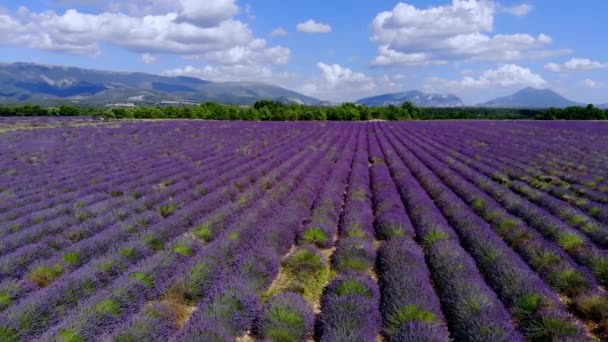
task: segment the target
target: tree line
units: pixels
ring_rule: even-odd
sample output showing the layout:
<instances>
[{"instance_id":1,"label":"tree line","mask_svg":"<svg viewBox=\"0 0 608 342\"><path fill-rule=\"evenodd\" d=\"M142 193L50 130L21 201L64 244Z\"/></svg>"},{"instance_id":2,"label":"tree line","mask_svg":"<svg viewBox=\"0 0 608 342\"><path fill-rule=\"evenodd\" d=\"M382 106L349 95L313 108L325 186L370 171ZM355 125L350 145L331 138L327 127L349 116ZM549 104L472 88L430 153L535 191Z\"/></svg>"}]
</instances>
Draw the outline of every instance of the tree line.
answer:
<instances>
[{"instance_id":1,"label":"tree line","mask_svg":"<svg viewBox=\"0 0 608 342\"><path fill-rule=\"evenodd\" d=\"M524 119L557 120L608 120L608 110L602 110L592 105L585 107L578 107L539 109L477 108L471 107L449 108L420 108L407 101L400 106L391 105L379 107L370 107L348 103L331 107L309 106L290 104L269 100L259 100L252 106L223 105L209 102L194 106L145 107L123 108L97 108L63 105L56 107L44 107L36 105L10 106L0 106L0 116L95 116L119 119L192 119L215 120L289 121L356 121L379 120L415 120L476 119L509 120Z\"/></svg>"}]
</instances>

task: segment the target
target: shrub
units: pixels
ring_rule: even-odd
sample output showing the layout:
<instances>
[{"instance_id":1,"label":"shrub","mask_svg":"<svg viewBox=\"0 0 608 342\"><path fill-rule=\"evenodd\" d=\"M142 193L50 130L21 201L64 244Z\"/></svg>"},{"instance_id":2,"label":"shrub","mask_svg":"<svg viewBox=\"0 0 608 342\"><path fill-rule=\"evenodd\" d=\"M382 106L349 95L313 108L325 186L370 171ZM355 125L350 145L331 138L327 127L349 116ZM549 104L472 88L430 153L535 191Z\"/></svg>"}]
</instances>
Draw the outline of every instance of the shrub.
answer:
<instances>
[{"instance_id":1,"label":"shrub","mask_svg":"<svg viewBox=\"0 0 608 342\"><path fill-rule=\"evenodd\" d=\"M28 276L30 280L42 287L46 287L62 275L64 270L62 264L57 264L50 266L39 266L34 269Z\"/></svg>"},{"instance_id":2,"label":"shrub","mask_svg":"<svg viewBox=\"0 0 608 342\"><path fill-rule=\"evenodd\" d=\"M311 308L301 296L291 293L286 293L273 296L264 307L257 324L257 335L262 338L277 342L290 341L294 342L307 340L312 336L314 321L314 316Z\"/></svg>"}]
</instances>

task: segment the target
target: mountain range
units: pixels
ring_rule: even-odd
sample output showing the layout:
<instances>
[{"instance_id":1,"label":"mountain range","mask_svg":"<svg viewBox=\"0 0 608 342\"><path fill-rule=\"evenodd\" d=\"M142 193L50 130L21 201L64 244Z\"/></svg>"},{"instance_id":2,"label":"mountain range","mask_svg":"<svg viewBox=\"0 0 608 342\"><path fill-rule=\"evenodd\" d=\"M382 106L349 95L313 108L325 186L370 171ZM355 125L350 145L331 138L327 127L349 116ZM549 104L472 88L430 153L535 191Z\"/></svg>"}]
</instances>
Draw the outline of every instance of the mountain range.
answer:
<instances>
[{"instance_id":1,"label":"mountain range","mask_svg":"<svg viewBox=\"0 0 608 342\"><path fill-rule=\"evenodd\" d=\"M412 102L414 105L422 107L460 107L464 105L461 99L454 95L428 94L413 90L413 91L380 95L363 99L356 101L356 104L366 105L372 107L391 105L395 105L399 106L407 101Z\"/></svg>"},{"instance_id":2,"label":"mountain range","mask_svg":"<svg viewBox=\"0 0 608 342\"><path fill-rule=\"evenodd\" d=\"M537 89L529 87L519 91L512 95L498 98L479 105L481 107L508 108L544 108L555 107L562 108L570 106L583 106L585 104L572 101L549 89Z\"/></svg>"},{"instance_id":3,"label":"mountain range","mask_svg":"<svg viewBox=\"0 0 608 342\"><path fill-rule=\"evenodd\" d=\"M47 104L67 103L95 105L131 104L136 105L155 105L164 103L199 103L208 101L241 105L250 105L261 99L279 100L283 102L316 105L323 104L320 100L286 89L266 84L245 82L212 82L190 77L171 77L139 73L103 71L60 66L54 66L26 63L15 63L11 64L0 64L0 103L24 103Z\"/></svg>"},{"instance_id":4,"label":"mountain range","mask_svg":"<svg viewBox=\"0 0 608 342\"><path fill-rule=\"evenodd\" d=\"M291 104L318 105L331 105L330 103L286 89L268 84L249 82L213 82L191 77L181 76L173 77L131 72L118 72L94 70L63 66L54 66L30 63L18 63L6 64L0 63L0 104L30 104L53 105L66 103L99 106L123 106L177 104L194 104L208 101L229 104L250 105L261 99L275 100ZM564 107L584 104L569 100L549 89L525 88L512 95L498 98L475 106L498 108L535 108ZM359 100L355 103L373 107L389 105L400 105L404 102L409 101L420 107L459 107L466 106L458 96L447 94L426 94L416 90L412 91L379 95ZM608 103L597 107L608 109Z\"/></svg>"}]
</instances>

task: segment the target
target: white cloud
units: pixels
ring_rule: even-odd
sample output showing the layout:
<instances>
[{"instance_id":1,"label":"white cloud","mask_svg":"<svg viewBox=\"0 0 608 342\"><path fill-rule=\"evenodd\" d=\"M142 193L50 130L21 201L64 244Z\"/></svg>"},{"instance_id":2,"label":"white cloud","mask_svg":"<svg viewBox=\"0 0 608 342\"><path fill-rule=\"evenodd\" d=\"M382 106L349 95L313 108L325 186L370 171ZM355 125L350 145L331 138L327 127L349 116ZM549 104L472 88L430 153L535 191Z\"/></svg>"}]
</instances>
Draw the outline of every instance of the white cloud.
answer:
<instances>
[{"instance_id":1,"label":"white cloud","mask_svg":"<svg viewBox=\"0 0 608 342\"><path fill-rule=\"evenodd\" d=\"M157 57L153 55L148 53L145 53L141 55L141 59L144 64L152 64L158 61Z\"/></svg>"},{"instance_id":2,"label":"white cloud","mask_svg":"<svg viewBox=\"0 0 608 342\"><path fill-rule=\"evenodd\" d=\"M330 25L319 22L317 22L311 19L305 22L297 24L297 29L299 32L308 33L328 33L332 31L332 27Z\"/></svg>"},{"instance_id":3,"label":"white cloud","mask_svg":"<svg viewBox=\"0 0 608 342\"><path fill-rule=\"evenodd\" d=\"M482 89L492 87L499 87L506 88L527 86L537 88L542 88L547 86L548 82L539 75L534 73L528 68L512 64L507 64L494 69L487 70L483 72L477 77L466 75L460 80L451 80L433 77L426 80L424 86L425 90L445 92L446 91L460 93L475 89Z\"/></svg>"},{"instance_id":4,"label":"white cloud","mask_svg":"<svg viewBox=\"0 0 608 342\"><path fill-rule=\"evenodd\" d=\"M294 74L285 72L277 72L269 66L262 66L252 67L249 65L237 64L235 65L207 65L199 68L190 65L185 67L172 69L163 71L161 74L167 76L188 76L216 82L233 82L237 81L244 82L267 83L280 86L289 87L298 76Z\"/></svg>"},{"instance_id":5,"label":"white cloud","mask_svg":"<svg viewBox=\"0 0 608 342\"><path fill-rule=\"evenodd\" d=\"M326 100L334 102L353 101L369 95L372 93L380 93L392 91L396 91L401 89L401 81L407 76L401 75L374 77L365 74L337 64L333 64L317 63L317 67L320 71L320 75L307 81L299 90L305 94Z\"/></svg>"},{"instance_id":6,"label":"white cloud","mask_svg":"<svg viewBox=\"0 0 608 342\"><path fill-rule=\"evenodd\" d=\"M501 7L501 11L517 16L525 16L533 11L534 7L530 4L522 4L517 6L511 7Z\"/></svg>"},{"instance_id":7,"label":"white cloud","mask_svg":"<svg viewBox=\"0 0 608 342\"><path fill-rule=\"evenodd\" d=\"M241 45L228 49L208 53L203 56L204 60L209 61L213 63L227 65L248 65L252 66L259 65L280 65L287 64L291 55L291 51L290 49L279 46L268 48L266 46L266 41L262 39L255 39L247 45Z\"/></svg>"},{"instance_id":8,"label":"white cloud","mask_svg":"<svg viewBox=\"0 0 608 342\"><path fill-rule=\"evenodd\" d=\"M561 67L559 64L553 63L549 63L545 64L544 68L549 71L555 72L559 72L561 71Z\"/></svg>"},{"instance_id":9,"label":"white cloud","mask_svg":"<svg viewBox=\"0 0 608 342\"><path fill-rule=\"evenodd\" d=\"M595 81L591 79L586 79L581 82L583 87L591 89L598 89L603 87L603 83L601 82Z\"/></svg>"},{"instance_id":10,"label":"white cloud","mask_svg":"<svg viewBox=\"0 0 608 342\"><path fill-rule=\"evenodd\" d=\"M288 35L288 34L287 30L281 27L279 27L272 31L270 35L273 37L279 37Z\"/></svg>"},{"instance_id":11,"label":"white cloud","mask_svg":"<svg viewBox=\"0 0 608 342\"><path fill-rule=\"evenodd\" d=\"M223 21L233 18L237 13L239 9L234 0L206 0L202 1L198 0L180 0L182 9L179 15L178 20L199 25L203 27L212 27L217 25Z\"/></svg>"},{"instance_id":12,"label":"white cloud","mask_svg":"<svg viewBox=\"0 0 608 342\"><path fill-rule=\"evenodd\" d=\"M549 71L556 72L586 71L598 70L603 69L608 69L608 63L604 63L596 61L591 60L586 58L573 58L563 64L551 63L547 63L544 68Z\"/></svg>"},{"instance_id":13,"label":"white cloud","mask_svg":"<svg viewBox=\"0 0 608 342\"><path fill-rule=\"evenodd\" d=\"M85 14L71 9L60 15L52 11L38 13L32 12L22 6L16 16L12 17L11 43L37 49L80 54L96 54L100 52L98 42L103 42L116 46L143 53L162 52L187 55L204 54L209 52L223 50L248 43L254 39L252 33L246 24L233 19L225 20L212 27L201 27L191 23L177 21L178 13L169 13L162 15L149 15L138 17L117 13Z\"/></svg>"},{"instance_id":14,"label":"white cloud","mask_svg":"<svg viewBox=\"0 0 608 342\"><path fill-rule=\"evenodd\" d=\"M406 3L400 3L390 11L379 13L372 23L373 33L372 40L378 44L378 55L371 63L375 66L387 66L396 65L413 66L445 63L457 60L475 60L508 61L538 57L538 50L552 43L552 38L545 34L533 35L523 33L513 34L488 34L494 31L494 17L498 7L494 1L484 0L453 0L450 5L419 9Z\"/></svg>"},{"instance_id":15,"label":"white cloud","mask_svg":"<svg viewBox=\"0 0 608 342\"><path fill-rule=\"evenodd\" d=\"M74 54L95 55L102 53L101 48L102 44L112 45L139 54L143 63L149 64L155 62L157 53L178 55L188 59L200 60L203 64L215 71L226 70L228 75L236 80L241 80L235 70L246 72L246 68L272 71L275 66L288 63L291 53L290 49L279 46L267 46L267 41L255 37L248 25L234 18L240 10L234 0L181 0L171 4L166 0L138 0L131 4L130 11L107 11L96 14L87 14L71 8L62 14L52 11L34 12L22 6L14 13L0 14L0 43L36 49ZM151 9L155 4L164 9L170 8L168 12L160 13Z\"/></svg>"},{"instance_id":16,"label":"white cloud","mask_svg":"<svg viewBox=\"0 0 608 342\"><path fill-rule=\"evenodd\" d=\"M235 81L243 81L269 83L277 84L285 86L287 82L295 77L293 74L283 73L278 73L274 70L274 66L287 64L291 55L291 49L278 46L267 48L265 40L257 39L244 46L239 46L229 49L205 54L203 60L209 64L199 67L189 66L168 70L161 73L168 76L190 76L212 81L226 82Z\"/></svg>"}]
</instances>

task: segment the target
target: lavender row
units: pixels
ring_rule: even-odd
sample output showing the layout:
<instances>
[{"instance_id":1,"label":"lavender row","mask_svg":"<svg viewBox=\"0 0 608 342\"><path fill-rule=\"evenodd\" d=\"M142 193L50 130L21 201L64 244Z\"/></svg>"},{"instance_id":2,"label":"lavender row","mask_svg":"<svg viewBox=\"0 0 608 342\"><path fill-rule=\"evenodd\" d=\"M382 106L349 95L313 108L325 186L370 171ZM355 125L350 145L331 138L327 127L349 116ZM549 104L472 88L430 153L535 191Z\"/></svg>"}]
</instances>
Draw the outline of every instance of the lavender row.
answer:
<instances>
[{"instance_id":1,"label":"lavender row","mask_svg":"<svg viewBox=\"0 0 608 342\"><path fill-rule=\"evenodd\" d=\"M339 228L339 236L336 248L332 256L332 268L339 275L325 288L321 303L321 313L319 317L319 341L375 341L379 333L380 319L379 305L380 299L378 285L371 277L375 263L376 255L373 236L373 214L371 210L371 196L369 184L369 178L367 150L367 133L364 126L360 126L356 144L356 150L352 159L347 166L348 183L343 193L343 207L340 213ZM336 197L341 192L336 192Z\"/></svg>"},{"instance_id":2,"label":"lavender row","mask_svg":"<svg viewBox=\"0 0 608 342\"><path fill-rule=\"evenodd\" d=\"M251 295L247 296L247 289L235 289L230 284L234 283L252 286L251 277L256 280L259 276L242 268L238 262L234 262L233 265L229 265L225 271L226 277L236 280L230 283L223 282L227 278L221 277L212 288L217 288L216 293L213 292L199 304L199 310L197 310L184 330L176 334L176 340L181 341L202 340L221 329L232 339L241 335L252 326L258 310L254 308L256 297ZM312 173L293 195L296 201L290 201L286 198L283 203L287 216L279 216L272 220L269 225L271 230L274 234L288 234L292 236L291 241L299 229L304 218L308 213L315 197L319 192L324 181L319 181L319 176ZM286 259L284 266L296 270L302 268L298 265L308 265L304 270L311 270L321 262L321 255L314 253L314 246L296 251ZM285 242L279 243L275 240L271 239L254 246L252 253L261 252L269 248L279 255L286 253L290 244ZM233 307L228 309L227 315L223 315L215 309L222 304L222 298L227 295L240 302L245 310L241 310ZM252 247L245 245L238 247L225 248L226 253L237 256L241 248L247 250ZM243 234L248 234L253 239L263 234L264 230L244 230ZM259 290L269 287L272 278L253 288ZM330 167L332 158L325 158L320 164L325 167ZM208 326L209 321L219 323L215 326ZM245 305L249 302L253 305ZM247 242L252 240L246 238ZM290 192L286 191L286 195Z\"/></svg>"},{"instance_id":3,"label":"lavender row","mask_svg":"<svg viewBox=\"0 0 608 342\"><path fill-rule=\"evenodd\" d=\"M513 325L509 313L492 290L487 286L474 261L459 244L457 235L439 212L434 203L411 175L404 164L398 160L395 152L386 142L375 124L373 130L384 153L389 168L405 204L419 239L425 246L425 253L444 308L452 336L457 339L476 340L515 341L523 339ZM474 308L469 303L475 303Z\"/></svg>"},{"instance_id":4,"label":"lavender row","mask_svg":"<svg viewBox=\"0 0 608 342\"><path fill-rule=\"evenodd\" d=\"M574 208L568 203L554 197L541 191L534 189L520 181L511 181L503 177L500 172L496 169L497 163L489 160L482 162L470 159L467 159L467 163L489 176L499 180L506 184L509 188L522 195L566 221L571 225L579 229L588 236L596 243L603 247L608 246L608 228L601 223L594 220L581 211ZM470 157L465 150L458 149L458 152L466 156ZM454 149L454 144L450 144L450 148ZM601 207L597 206L600 210L599 214L601 214ZM443 145L447 147L444 141Z\"/></svg>"},{"instance_id":5,"label":"lavender row","mask_svg":"<svg viewBox=\"0 0 608 342\"><path fill-rule=\"evenodd\" d=\"M404 134L397 134L402 142L453 191L473 210L491 224L491 228L537 272L549 283L554 291L566 297L572 302L577 304L577 312L585 321L594 321L601 324L602 318L590 313L590 311L603 311L602 302L608 302L605 295L598 292L597 284L591 275L577 266L563 251L553 244L548 242L536 232L530 228L520 219L509 214L493 199L467 181L456 172L451 172L449 168L438 160L425 152ZM456 199L449 199L449 204L460 202ZM460 213L456 210L452 210L453 214ZM464 208L460 210L468 210Z\"/></svg>"},{"instance_id":6,"label":"lavender row","mask_svg":"<svg viewBox=\"0 0 608 342\"><path fill-rule=\"evenodd\" d=\"M555 243L578 262L591 270L600 284L604 285L608 284L608 254L603 250L596 247L581 234L567 224L526 200L520 197L485 175L457 160L452 158L448 162L457 172L491 196L511 213L523 219L530 226ZM436 148L434 152L427 150L436 157L441 159L446 157L437 153L444 148L425 139L427 144Z\"/></svg>"},{"instance_id":7,"label":"lavender row","mask_svg":"<svg viewBox=\"0 0 608 342\"><path fill-rule=\"evenodd\" d=\"M179 158L189 161L196 159L200 160L202 156L206 157L209 152L214 153L226 153L215 146L209 146L202 149L194 149L195 146L181 143L184 138L176 137L175 142L169 142L168 146L163 146L169 150L173 150L171 154L159 155L157 160L158 148L155 143L147 149L143 149L139 145L137 149L138 154L134 155L130 155L135 149L136 144L130 143L134 150L126 149L125 157L125 161L115 164L119 167L132 166L145 168L147 166L140 164L142 160L146 160L155 161L170 158L180 162ZM73 155L89 155L93 156L97 155L86 151L88 153L77 153L67 155L78 163L79 168L71 167L67 169L76 174L68 176L69 184L81 184L91 180L90 173L86 168L82 169L82 158L77 159L73 159ZM132 170L121 172L124 174L107 174L108 168L100 168L104 163L96 161L95 169L107 171L100 175L106 180L117 179L122 179L124 176L133 175ZM113 136L102 136L101 139L105 142L112 142ZM106 148L99 151L102 155L110 149ZM213 138L219 134L215 133L207 138ZM154 139L148 139L145 143L149 145L148 141L157 141ZM55 164L52 172L57 173ZM147 129L140 133L149 133ZM174 147L179 149L177 153L174 151ZM40 176L33 179L45 179ZM115 163L116 161L116 156L112 156ZM140 132L138 129L136 136L139 136ZM20 192L20 197L23 198L23 193ZM57 184L55 180L51 184ZM188 156L190 160L184 158ZM227 153L233 153L231 150ZM82 181L78 180L80 176ZM237 139L234 143L238 143ZM26 203L32 202L28 200ZM73 160L67 159L71 162ZM80 173L75 172L80 171Z\"/></svg>"},{"instance_id":8,"label":"lavender row","mask_svg":"<svg viewBox=\"0 0 608 342\"><path fill-rule=\"evenodd\" d=\"M96 329L100 329L105 330L108 325L119 320L122 314L126 314L122 309L121 312L114 312L109 318L111 322L99 320L99 317L91 314L87 307L96 306L99 301L103 302L103 294L98 294L79 305L80 309L76 309L77 313L80 310L80 314L74 316L74 320L69 319L64 319L63 323L46 333L48 336L61 334L62 331L66 329L72 333L76 333L86 335L92 334L92 330L99 331L90 327L89 324L95 323ZM130 309L129 313L134 313L145 298L135 298L134 302L122 303L123 309ZM237 241L232 234L233 232L223 232L219 239L219 244L222 241ZM162 289L165 289L174 282L173 278L168 276L167 282L162 284ZM298 163L287 163L282 167L285 169L292 168ZM257 216L258 207L248 209ZM270 179L274 179L275 175L269 174L265 178ZM116 281L112 287L119 286L120 282ZM106 293L112 293L109 289L104 291ZM248 222L246 216L242 222ZM259 189L264 190L263 186L259 185ZM96 336L92 335L89 338L93 338ZM146 296L148 299L154 297ZM154 293L159 294L160 290ZM278 169L273 172L277 173ZM68 327L61 327L63 325Z\"/></svg>"},{"instance_id":9,"label":"lavender row","mask_svg":"<svg viewBox=\"0 0 608 342\"><path fill-rule=\"evenodd\" d=\"M116 182L110 180L115 179L119 179L124 184L126 180L142 178L137 174L132 172L134 170L126 170L124 175L120 174L103 175L108 182L103 184L99 179L94 179L97 184L93 184L84 188L83 191L103 191L109 194L119 191L124 194L124 189L117 189ZM198 161L195 163L188 160L184 161L170 155L161 157L160 160L168 160L165 162L170 170L172 166L175 171L176 162L183 164L185 166L190 166L190 162L194 165L205 165L205 167L212 167L212 165L207 165L208 158L214 157L214 154L209 156L206 152L212 152L216 149L209 149L209 151L194 149L192 145L188 153L190 155L194 154L196 155L205 156L202 159L196 158ZM159 164L156 158L150 160L156 164L154 165L137 164L138 168L155 169ZM231 150L230 152L219 156L224 158L234 154ZM91 182L91 175L84 172L86 176L85 181ZM76 180L70 177L71 184L81 184ZM57 206L59 199L55 199L51 204ZM137 151L140 153L146 153L146 151ZM159 184L162 180L158 180ZM219 157L215 157L216 160Z\"/></svg>"},{"instance_id":10,"label":"lavender row","mask_svg":"<svg viewBox=\"0 0 608 342\"><path fill-rule=\"evenodd\" d=\"M376 218L375 225L377 235L385 240L378 251L377 268L382 299L380 305L383 322L383 335L390 341L419 340L450 341L446 322L439 299L433 286L423 251L414 240L416 235L386 163L385 158L376 140L375 133L371 129L368 133L370 152L370 173L373 192L373 206Z\"/></svg>"},{"instance_id":11,"label":"lavender row","mask_svg":"<svg viewBox=\"0 0 608 342\"><path fill-rule=\"evenodd\" d=\"M104 236L95 235L88 229L81 231L75 228L70 229L68 233L74 236L79 236L83 237L92 236L88 240L80 241L64 252L63 256L67 255L78 256L78 263L82 263L86 260L86 256L95 254L95 250L87 250L91 248L101 248L110 244L115 240L120 240L130 234L137 232L137 221L144 219L144 227L153 223L148 219L143 217L130 219L126 223L119 222L104 230ZM223 168L212 169L212 172L196 177L204 177L210 179L217 179L202 184L203 189L215 189L219 187L224 187L228 182L226 176L236 177L240 175L241 170L246 170L251 167L243 160L240 166L227 174L222 175ZM191 191L192 186L188 184L184 184L181 188L183 190L189 190L187 199L182 195L172 199L176 203L186 203L197 199L197 194ZM17 265L12 261L16 259L23 263L28 259L17 253L14 258L4 258L6 264L12 266L12 269L7 269L6 271L14 270ZM171 194L160 197L155 201L151 201L147 199L145 204L148 209L156 210L155 202L157 205L162 198L169 196L175 196L175 189ZM131 210L123 207L119 213L127 213ZM51 259L46 264L56 264L60 260L54 261ZM120 221L124 221L127 217L120 217ZM227 163L227 170L233 166ZM18 273L13 272L12 276L18 276ZM268 154L272 150L266 150ZM78 247L83 244L85 247Z\"/></svg>"},{"instance_id":12,"label":"lavender row","mask_svg":"<svg viewBox=\"0 0 608 342\"><path fill-rule=\"evenodd\" d=\"M100 281L104 284L104 278L108 276L103 272L99 272L99 266L92 266L96 265L108 266L107 270L110 275L122 268L120 262L124 259L136 258L134 260L140 260L138 252L149 251L150 247L145 244L141 247L142 243L132 244L117 251L116 255L101 259L85 269L81 269L68 278L39 293L32 300L23 302L21 310L18 305L15 309L9 310L6 314L7 317L15 317L15 319L24 320L17 317L24 317L34 314L39 311L38 306L52 302L55 296L58 302L66 301L66 292L79 293L86 289L87 283ZM190 220L188 212L195 213L201 212L197 205L190 206L190 210L182 210L181 214L175 216L175 224L166 226L167 232L170 232L177 227L184 226L184 219ZM149 255L150 252L142 253L142 256ZM209 208L216 208L212 202ZM86 277L82 274L89 274ZM158 227L163 229L163 226ZM49 312L44 315L49 315ZM32 303L39 303L34 305ZM72 290L67 289L72 288Z\"/></svg>"},{"instance_id":13,"label":"lavender row","mask_svg":"<svg viewBox=\"0 0 608 342\"><path fill-rule=\"evenodd\" d=\"M496 290L501 299L511 311L517 321L518 327L527 338L540 339L566 339L571 338L581 340L587 339L583 329L572 322L567 312L556 295L551 290L494 232L487 223L473 213L471 209L433 174L409 149L408 145L397 142L393 135L384 130L385 136L402 161L409 169L413 176L430 196L456 232L466 250L472 255L491 286ZM552 322L560 326L559 330L544 326L545 322ZM537 302L535 306L530 305L531 300Z\"/></svg>"}]
</instances>

